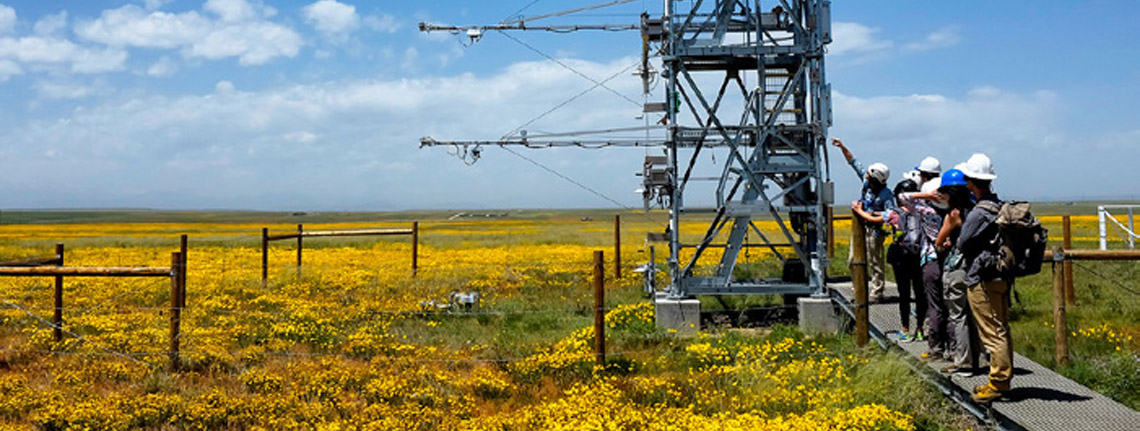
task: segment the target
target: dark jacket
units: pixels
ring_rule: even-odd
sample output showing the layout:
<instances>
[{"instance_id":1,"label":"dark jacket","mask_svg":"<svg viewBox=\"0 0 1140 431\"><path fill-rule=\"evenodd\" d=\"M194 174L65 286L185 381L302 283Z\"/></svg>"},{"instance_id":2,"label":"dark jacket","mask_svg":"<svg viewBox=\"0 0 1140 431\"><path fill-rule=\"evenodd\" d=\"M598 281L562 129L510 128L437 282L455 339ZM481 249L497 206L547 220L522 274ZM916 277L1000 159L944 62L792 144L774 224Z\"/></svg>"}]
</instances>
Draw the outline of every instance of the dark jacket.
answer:
<instances>
[{"instance_id":1,"label":"dark jacket","mask_svg":"<svg viewBox=\"0 0 1140 431\"><path fill-rule=\"evenodd\" d=\"M961 252L966 270L966 284L971 287L984 281L1003 280L1004 276L998 272L997 265L999 254L998 249L1000 245L998 225L996 223L997 214L985 209L983 203L988 201L1000 207L1001 203L996 194L990 193L979 200L978 204L967 215L963 223L956 245Z\"/></svg>"}]
</instances>

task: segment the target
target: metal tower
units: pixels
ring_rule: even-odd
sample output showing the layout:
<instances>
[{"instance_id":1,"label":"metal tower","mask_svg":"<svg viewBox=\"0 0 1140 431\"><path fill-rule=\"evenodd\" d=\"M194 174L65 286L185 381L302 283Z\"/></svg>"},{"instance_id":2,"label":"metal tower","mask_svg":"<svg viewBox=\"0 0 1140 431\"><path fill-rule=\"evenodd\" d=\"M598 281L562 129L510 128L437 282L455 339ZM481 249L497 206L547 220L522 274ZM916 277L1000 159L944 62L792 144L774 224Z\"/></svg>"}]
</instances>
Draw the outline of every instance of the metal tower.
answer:
<instances>
[{"instance_id":1,"label":"metal tower","mask_svg":"<svg viewBox=\"0 0 1140 431\"><path fill-rule=\"evenodd\" d=\"M664 0L664 15L655 19L643 14L641 25L614 25L534 26L521 19L480 27L450 27L421 24L421 30L464 32L475 41L486 30L641 30L644 60L640 74L647 84L650 78L649 47L659 43L665 87L663 102L645 104L645 113L662 115L663 142L647 142L642 139L565 139L588 132L535 136L517 132L497 141L440 141L424 137L420 146L451 145L464 148L463 153L478 159L477 151L467 152L467 147L484 145L567 146L661 146L666 156L646 156L643 175L645 204L656 200L669 210L670 220L663 239L669 241L669 297L680 298L702 295L757 294L822 294L826 277L827 212L833 193L826 154L827 130L831 123L830 89L824 71L825 46L831 41L829 0L784 0L764 2L743 0L691 1ZM796 257L785 259L784 277L756 280L734 278L734 270L750 229L779 257L790 249ZM684 203L703 149L726 149L729 157L716 181L715 208L688 208ZM686 217L711 211L713 219L701 241L683 244L679 228ZM776 220L783 237L774 243L754 223L763 216ZM724 249L719 262L714 268L698 268L698 261L709 249ZM629 2L618 1L596 7Z\"/></svg>"}]
</instances>

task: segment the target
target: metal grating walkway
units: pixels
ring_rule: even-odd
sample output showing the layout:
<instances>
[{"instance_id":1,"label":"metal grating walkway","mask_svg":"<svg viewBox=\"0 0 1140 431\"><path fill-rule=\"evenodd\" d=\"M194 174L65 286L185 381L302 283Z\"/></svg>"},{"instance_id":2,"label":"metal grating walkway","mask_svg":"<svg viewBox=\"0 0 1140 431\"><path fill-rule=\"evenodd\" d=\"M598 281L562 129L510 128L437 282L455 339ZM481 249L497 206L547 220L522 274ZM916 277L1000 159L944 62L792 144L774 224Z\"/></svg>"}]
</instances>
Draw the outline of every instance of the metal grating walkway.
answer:
<instances>
[{"instance_id":1,"label":"metal grating walkway","mask_svg":"<svg viewBox=\"0 0 1140 431\"><path fill-rule=\"evenodd\" d=\"M939 359L925 363L926 372L945 393L976 413L982 413L1005 429L1033 431L1135 431L1140 430L1140 413L1024 357L1015 353L1014 361L1015 371L1012 390L1005 398L995 401L989 408L973 403L969 398L974 386L986 383L986 374L967 378L942 375L939 370L950 363ZM896 333L901 328L897 300L897 289L893 283L888 283L886 294L888 300L870 306L869 314L871 335L883 344L893 345L917 359L926 348L926 342L898 343ZM829 283L836 301L848 314L852 314L854 295L852 283Z\"/></svg>"}]
</instances>

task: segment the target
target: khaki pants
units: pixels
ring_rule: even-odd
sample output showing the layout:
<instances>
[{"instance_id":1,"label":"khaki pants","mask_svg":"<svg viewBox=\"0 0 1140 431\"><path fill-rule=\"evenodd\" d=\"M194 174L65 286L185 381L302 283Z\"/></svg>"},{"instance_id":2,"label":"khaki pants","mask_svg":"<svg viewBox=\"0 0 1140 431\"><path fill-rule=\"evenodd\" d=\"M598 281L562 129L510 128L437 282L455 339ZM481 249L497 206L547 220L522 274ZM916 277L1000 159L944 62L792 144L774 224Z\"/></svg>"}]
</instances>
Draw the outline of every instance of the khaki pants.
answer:
<instances>
[{"instance_id":1,"label":"khaki pants","mask_svg":"<svg viewBox=\"0 0 1140 431\"><path fill-rule=\"evenodd\" d=\"M1008 391L1013 374L1013 351L1012 340L1008 320L1009 300L1008 294L1009 284L1004 281L985 281L970 287L968 291L968 298L982 344L990 352L990 371L989 378L990 384L1000 391Z\"/></svg>"},{"instance_id":2,"label":"khaki pants","mask_svg":"<svg viewBox=\"0 0 1140 431\"><path fill-rule=\"evenodd\" d=\"M885 235L881 236L876 234L876 229L869 227L865 229L865 236L868 285L868 296L870 301L877 302L883 298L885 287L884 248ZM848 266L852 264L853 249L849 249ZM853 243L849 245L853 248Z\"/></svg>"}]
</instances>

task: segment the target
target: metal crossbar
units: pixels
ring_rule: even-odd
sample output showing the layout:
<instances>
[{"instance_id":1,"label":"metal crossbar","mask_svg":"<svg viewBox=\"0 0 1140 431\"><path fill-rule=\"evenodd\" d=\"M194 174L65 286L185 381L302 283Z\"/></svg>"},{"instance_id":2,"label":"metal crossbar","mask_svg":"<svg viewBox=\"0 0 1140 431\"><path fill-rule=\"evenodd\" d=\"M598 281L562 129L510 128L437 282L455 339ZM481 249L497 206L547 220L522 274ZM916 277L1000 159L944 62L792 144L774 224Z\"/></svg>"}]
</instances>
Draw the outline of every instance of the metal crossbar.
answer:
<instances>
[{"instance_id":1,"label":"metal crossbar","mask_svg":"<svg viewBox=\"0 0 1140 431\"><path fill-rule=\"evenodd\" d=\"M1099 245L1100 250L1107 250L1107 227L1106 220L1110 220L1118 228L1122 231L1122 238L1127 242L1130 249L1135 249L1136 239L1140 237L1137 233L1135 227L1135 210L1140 208L1140 205L1103 205L1098 207ZM1109 212L1109 209L1123 209L1127 210L1128 216L1128 226L1126 227Z\"/></svg>"}]
</instances>

